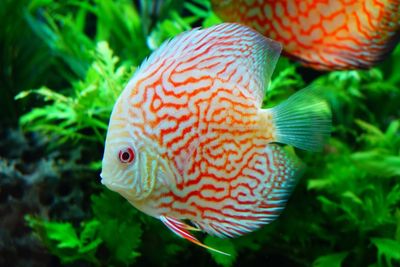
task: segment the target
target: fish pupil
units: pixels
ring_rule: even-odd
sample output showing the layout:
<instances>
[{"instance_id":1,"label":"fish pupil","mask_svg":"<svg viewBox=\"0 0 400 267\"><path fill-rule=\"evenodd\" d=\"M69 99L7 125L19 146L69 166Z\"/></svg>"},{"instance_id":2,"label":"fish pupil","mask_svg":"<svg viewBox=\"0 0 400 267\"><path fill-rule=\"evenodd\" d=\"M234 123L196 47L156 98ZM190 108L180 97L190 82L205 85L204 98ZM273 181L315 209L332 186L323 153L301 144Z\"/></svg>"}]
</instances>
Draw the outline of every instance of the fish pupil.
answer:
<instances>
[{"instance_id":1,"label":"fish pupil","mask_svg":"<svg viewBox=\"0 0 400 267\"><path fill-rule=\"evenodd\" d=\"M122 163L129 163L133 161L135 156L133 150L130 148L126 148L128 149L121 150L119 153L119 158Z\"/></svg>"},{"instance_id":2,"label":"fish pupil","mask_svg":"<svg viewBox=\"0 0 400 267\"><path fill-rule=\"evenodd\" d=\"M129 152L123 152L122 154L122 158L124 161L128 161L130 157L130 156Z\"/></svg>"}]
</instances>

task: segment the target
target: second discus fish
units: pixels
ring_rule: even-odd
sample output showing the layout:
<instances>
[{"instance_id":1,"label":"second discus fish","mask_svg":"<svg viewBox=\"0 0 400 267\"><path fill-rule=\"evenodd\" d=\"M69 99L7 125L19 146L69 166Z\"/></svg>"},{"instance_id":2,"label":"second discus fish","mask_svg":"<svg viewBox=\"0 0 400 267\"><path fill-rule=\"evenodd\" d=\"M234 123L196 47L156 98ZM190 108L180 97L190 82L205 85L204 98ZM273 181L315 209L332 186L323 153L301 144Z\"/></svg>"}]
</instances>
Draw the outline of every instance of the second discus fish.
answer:
<instances>
[{"instance_id":1,"label":"second discus fish","mask_svg":"<svg viewBox=\"0 0 400 267\"><path fill-rule=\"evenodd\" d=\"M221 237L234 237L253 231L277 218L284 207L301 171L301 165L295 156L291 155L277 143L290 145L303 149L313 151L319 150L330 135L331 123L330 109L314 87L302 90L274 108L262 109L262 101L281 50L280 44L261 35L248 27L229 23L225 23L206 29L194 29L166 42L146 60L136 72L116 102L110 119L102 165L102 183L110 189L119 193L135 207L145 213L159 219L177 235L209 249L189 232L199 230Z\"/></svg>"},{"instance_id":2,"label":"second discus fish","mask_svg":"<svg viewBox=\"0 0 400 267\"><path fill-rule=\"evenodd\" d=\"M305 1L289 0L212 0L214 11L225 21L242 23L252 27L266 36L282 43L284 52L288 56L300 61L304 65L317 69L324 70L369 68L385 58L390 53L400 40L400 0L311 0Z\"/></svg>"}]
</instances>

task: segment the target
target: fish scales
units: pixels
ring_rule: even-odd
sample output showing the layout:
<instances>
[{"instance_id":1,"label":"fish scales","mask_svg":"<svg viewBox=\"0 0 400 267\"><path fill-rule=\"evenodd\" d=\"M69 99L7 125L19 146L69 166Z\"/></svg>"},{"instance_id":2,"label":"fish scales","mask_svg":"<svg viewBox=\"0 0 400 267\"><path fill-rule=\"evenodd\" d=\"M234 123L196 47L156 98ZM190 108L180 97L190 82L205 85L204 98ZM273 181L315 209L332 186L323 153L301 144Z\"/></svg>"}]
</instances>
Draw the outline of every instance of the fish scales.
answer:
<instances>
[{"instance_id":1,"label":"fish scales","mask_svg":"<svg viewBox=\"0 0 400 267\"><path fill-rule=\"evenodd\" d=\"M283 44L285 54L300 61L305 65L318 69L340 69L367 68L383 59L397 45L400 35L400 0L380 0L328 1L316 0L312 1L280 0L247 1L243 0L220 1L214 0L213 6L216 13L224 20L234 22L239 22L254 28L266 36L275 39Z\"/></svg>"},{"instance_id":2,"label":"fish scales","mask_svg":"<svg viewBox=\"0 0 400 267\"><path fill-rule=\"evenodd\" d=\"M321 109L325 110L326 106L320 100L310 108L300 108L295 104L288 104L293 111L268 109L261 109L263 97L281 48L279 44L262 36L248 27L226 23L204 30L196 29L181 35L165 43L140 66L118 99L111 115L103 161L102 182L111 189L118 192L138 209L160 220L176 234L204 247L188 230L202 230L214 235L233 237L256 229L277 217L296 181L300 166L298 161L273 142L280 142L278 132L280 117L287 116L306 120L307 127L315 127L318 137L328 126L328 120L318 115ZM312 100L311 92L300 93L300 99ZM296 114L305 110L319 116ZM194 226L188 225L180 220L190 220ZM309 118L318 118L322 121L309 122ZM285 118L281 124L284 129L288 122Z\"/></svg>"},{"instance_id":3,"label":"fish scales","mask_svg":"<svg viewBox=\"0 0 400 267\"><path fill-rule=\"evenodd\" d=\"M245 95L238 89L232 88L232 84L225 82L231 80L236 73L228 68L235 63L234 58L225 65L222 71L215 74L213 85L206 86L200 82L211 79L209 75L201 75L190 82L190 86L181 85L189 79L182 79L182 70L189 70L195 68L197 64L207 62L209 58L210 49L217 45L224 45L236 42L241 47L238 51L246 51L251 44L246 43L246 35L241 35L242 38L230 38L227 42L219 38L217 43L213 43L213 35L204 42L191 48L199 53L181 62L171 63L167 60L162 62L168 66L161 66L154 70L148 68L149 75L141 79L137 84L139 91L134 95L143 101L135 101L135 107L149 106L156 98L163 99L162 107L155 111L149 108L144 109L143 124L153 123L157 129L157 123L165 125L169 118L164 114L173 114L174 126L172 131L165 130L169 133L157 135L147 132L153 141L157 140L160 146L166 146L169 152L167 156L174 162L181 175L187 175L187 180L177 181L177 187L186 189L172 194L174 200L169 208L165 202L155 202L154 209L158 209L160 204L168 213L175 209L184 214L187 202L197 202L196 209L202 208L195 213L199 215L211 205L207 202L214 201L216 206L224 207L224 202L231 204L235 199L227 192L213 192L220 198L206 197L201 193L203 187L229 179L233 180L240 176L244 177L243 170L247 164L257 151L264 148L269 139L265 137L265 131L255 134L253 129L248 130L248 127L257 123L256 115L257 110L253 101L249 101ZM234 161L237 165L226 165L239 153L232 151L225 153L231 145L239 141L244 149L243 156ZM219 108L228 105L230 109L224 120L215 119L220 113L226 113L227 108ZM219 56L224 58L226 49L218 49ZM260 146L256 147L251 144L258 142L254 138L263 140ZM174 77L183 81L176 82L172 79L166 79L162 77ZM191 154L201 154L201 158L190 157ZM191 107L198 107L190 111L187 102L191 102ZM158 199L169 199L164 195L159 195ZM130 114L133 118L136 110L131 110ZM234 125L234 129L228 129L229 124ZM259 179L256 177L248 177L250 183L252 179ZM220 154L214 154L218 149L222 150ZM160 95L152 89L157 87L162 90L156 90ZM221 129L222 121L227 124ZM188 181L192 181L190 186L186 186ZM245 82L245 86L249 86L249 82ZM140 129L146 132L146 127ZM187 149L197 147L192 151ZM164 96L171 95L171 99ZM184 88L182 90L176 89L180 87ZM213 61L218 57L212 57ZM212 103L208 102L211 97ZM188 156L190 161L185 160ZM202 98L201 92L205 94ZM258 171L261 175L265 173ZM236 138L240 134L240 139ZM166 210L167 206L170 210Z\"/></svg>"}]
</instances>

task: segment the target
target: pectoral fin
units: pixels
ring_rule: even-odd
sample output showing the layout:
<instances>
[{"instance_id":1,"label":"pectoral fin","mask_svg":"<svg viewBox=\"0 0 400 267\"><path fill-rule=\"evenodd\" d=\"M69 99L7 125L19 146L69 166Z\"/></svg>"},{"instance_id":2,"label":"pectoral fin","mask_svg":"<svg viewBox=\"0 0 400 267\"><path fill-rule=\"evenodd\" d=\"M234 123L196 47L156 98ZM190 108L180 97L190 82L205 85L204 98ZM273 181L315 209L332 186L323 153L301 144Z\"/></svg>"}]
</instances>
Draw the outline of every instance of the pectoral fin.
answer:
<instances>
[{"instance_id":1,"label":"pectoral fin","mask_svg":"<svg viewBox=\"0 0 400 267\"><path fill-rule=\"evenodd\" d=\"M230 256L230 254L223 252L208 246L200 242L197 238L192 235L189 231L201 231L200 229L189 225L181 221L171 217L165 216L160 216L159 219L173 232L180 237L185 239L195 244L215 252L228 256Z\"/></svg>"}]
</instances>

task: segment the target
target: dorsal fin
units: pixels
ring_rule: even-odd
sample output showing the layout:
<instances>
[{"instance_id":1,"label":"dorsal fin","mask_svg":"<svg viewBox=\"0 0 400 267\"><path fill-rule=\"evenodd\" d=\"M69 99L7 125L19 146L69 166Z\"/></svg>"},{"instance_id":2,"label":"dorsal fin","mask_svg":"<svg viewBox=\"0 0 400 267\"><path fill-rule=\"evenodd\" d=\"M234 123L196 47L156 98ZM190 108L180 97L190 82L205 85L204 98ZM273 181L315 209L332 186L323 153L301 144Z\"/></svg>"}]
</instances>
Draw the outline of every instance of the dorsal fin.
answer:
<instances>
[{"instance_id":1,"label":"dorsal fin","mask_svg":"<svg viewBox=\"0 0 400 267\"><path fill-rule=\"evenodd\" d=\"M140 75L147 76L167 66L170 72L173 67L172 73L185 73L184 77L197 79L195 78L206 74L214 80L218 79L221 83L227 83L236 85L238 89L255 98L258 107L260 107L265 93L265 89L268 87L273 70L279 57L282 48L279 42L268 39L249 27L233 23L224 23L205 29L195 29L181 34L170 40L165 42L144 62L140 68ZM180 78L182 81L182 74Z\"/></svg>"}]
</instances>

